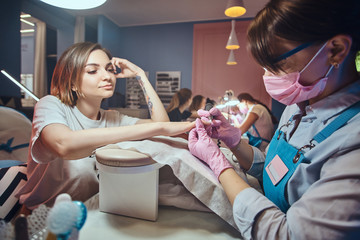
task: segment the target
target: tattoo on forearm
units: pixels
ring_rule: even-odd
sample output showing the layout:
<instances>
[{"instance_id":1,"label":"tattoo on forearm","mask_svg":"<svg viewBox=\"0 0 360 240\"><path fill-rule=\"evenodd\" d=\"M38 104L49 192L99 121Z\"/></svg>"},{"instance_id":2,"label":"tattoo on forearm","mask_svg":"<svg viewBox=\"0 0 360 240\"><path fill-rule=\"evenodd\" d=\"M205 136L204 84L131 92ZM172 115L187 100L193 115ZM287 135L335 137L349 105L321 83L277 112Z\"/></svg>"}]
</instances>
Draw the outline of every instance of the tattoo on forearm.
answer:
<instances>
[{"instance_id":1,"label":"tattoo on forearm","mask_svg":"<svg viewBox=\"0 0 360 240\"><path fill-rule=\"evenodd\" d=\"M144 82L142 80L140 76L136 76L136 80L137 79L140 86L144 94L148 107L150 115L151 116L152 116L153 110L153 104L150 98L147 94L146 90L144 86Z\"/></svg>"},{"instance_id":2,"label":"tattoo on forearm","mask_svg":"<svg viewBox=\"0 0 360 240\"><path fill-rule=\"evenodd\" d=\"M151 100L150 99L149 97L147 104L148 102L148 107L150 115L151 116L152 116L153 108L153 104Z\"/></svg>"}]
</instances>

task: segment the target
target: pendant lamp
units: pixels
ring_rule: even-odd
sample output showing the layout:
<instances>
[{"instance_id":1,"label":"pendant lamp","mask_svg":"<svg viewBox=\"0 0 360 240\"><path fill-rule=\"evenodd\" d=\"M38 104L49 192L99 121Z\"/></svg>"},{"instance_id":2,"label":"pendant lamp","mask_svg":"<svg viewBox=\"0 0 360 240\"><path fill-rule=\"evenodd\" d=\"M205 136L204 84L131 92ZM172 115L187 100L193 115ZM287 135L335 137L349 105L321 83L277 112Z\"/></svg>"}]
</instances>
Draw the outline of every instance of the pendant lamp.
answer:
<instances>
[{"instance_id":1,"label":"pendant lamp","mask_svg":"<svg viewBox=\"0 0 360 240\"><path fill-rule=\"evenodd\" d=\"M227 65L236 65L237 63L235 57L234 52L235 51L231 50L227 61Z\"/></svg>"},{"instance_id":2,"label":"pendant lamp","mask_svg":"<svg viewBox=\"0 0 360 240\"><path fill-rule=\"evenodd\" d=\"M228 0L227 6L225 11L225 15L229 17L238 17L244 15L246 12L245 6L244 5L243 0Z\"/></svg>"},{"instance_id":3,"label":"pendant lamp","mask_svg":"<svg viewBox=\"0 0 360 240\"><path fill-rule=\"evenodd\" d=\"M226 49L232 50L233 49L238 49L240 48L236 34L235 29L235 20L232 20L231 23L232 27L231 31L226 47Z\"/></svg>"},{"instance_id":4,"label":"pendant lamp","mask_svg":"<svg viewBox=\"0 0 360 240\"><path fill-rule=\"evenodd\" d=\"M50 5L62 8L77 10L89 9L97 7L105 3L107 1L105 0L41 0L41 1Z\"/></svg>"}]
</instances>

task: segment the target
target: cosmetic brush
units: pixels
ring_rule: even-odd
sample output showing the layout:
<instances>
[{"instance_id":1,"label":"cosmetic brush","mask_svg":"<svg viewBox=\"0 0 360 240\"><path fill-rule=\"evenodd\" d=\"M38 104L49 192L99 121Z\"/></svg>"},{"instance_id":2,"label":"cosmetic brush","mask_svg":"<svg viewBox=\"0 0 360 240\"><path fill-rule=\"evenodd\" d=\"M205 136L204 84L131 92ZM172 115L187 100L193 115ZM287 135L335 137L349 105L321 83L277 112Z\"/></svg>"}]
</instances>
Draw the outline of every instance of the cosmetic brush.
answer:
<instances>
[{"instance_id":1,"label":"cosmetic brush","mask_svg":"<svg viewBox=\"0 0 360 240\"><path fill-rule=\"evenodd\" d=\"M49 212L47 219L47 226L49 231L57 237L57 240L61 240L76 239L78 238L78 232L83 226L85 222L87 215L87 211L86 207L82 202L78 201L70 201L67 199L58 201L58 198L53 207Z\"/></svg>"}]
</instances>

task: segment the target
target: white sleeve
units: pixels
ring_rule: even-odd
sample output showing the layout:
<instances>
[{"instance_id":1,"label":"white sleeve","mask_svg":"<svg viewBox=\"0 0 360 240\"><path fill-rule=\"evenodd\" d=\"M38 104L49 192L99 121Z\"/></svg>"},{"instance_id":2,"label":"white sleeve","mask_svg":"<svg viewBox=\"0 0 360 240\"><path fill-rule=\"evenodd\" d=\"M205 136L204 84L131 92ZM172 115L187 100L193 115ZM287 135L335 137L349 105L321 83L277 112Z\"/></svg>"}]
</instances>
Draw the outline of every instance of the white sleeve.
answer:
<instances>
[{"instance_id":1,"label":"white sleeve","mask_svg":"<svg viewBox=\"0 0 360 240\"><path fill-rule=\"evenodd\" d=\"M38 163L47 163L55 159L57 157L53 153L42 144L41 141L37 141L43 128L48 125L54 123L59 123L68 126L64 110L62 112L62 106L60 100L53 96L47 96L39 100L35 107L34 111L32 131L32 135L30 143L31 155L33 160Z\"/></svg>"},{"instance_id":2,"label":"white sleeve","mask_svg":"<svg viewBox=\"0 0 360 240\"><path fill-rule=\"evenodd\" d=\"M257 104L253 106L250 111L251 112L257 115L258 115L259 118L261 118L263 113L263 109L264 107L259 104Z\"/></svg>"},{"instance_id":3,"label":"white sleeve","mask_svg":"<svg viewBox=\"0 0 360 240\"><path fill-rule=\"evenodd\" d=\"M262 180L264 164L265 160L265 153L256 147L253 147L252 145L253 153L254 153L253 162L250 168L246 173L251 175L259 180Z\"/></svg>"}]
</instances>

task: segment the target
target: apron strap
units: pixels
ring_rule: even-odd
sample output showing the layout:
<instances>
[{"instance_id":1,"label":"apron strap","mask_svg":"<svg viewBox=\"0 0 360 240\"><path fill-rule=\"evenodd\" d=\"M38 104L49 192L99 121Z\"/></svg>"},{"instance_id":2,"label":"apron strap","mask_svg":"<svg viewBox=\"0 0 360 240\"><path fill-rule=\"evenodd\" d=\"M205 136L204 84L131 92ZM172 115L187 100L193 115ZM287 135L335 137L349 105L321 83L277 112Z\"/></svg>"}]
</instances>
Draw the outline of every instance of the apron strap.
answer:
<instances>
[{"instance_id":1,"label":"apron strap","mask_svg":"<svg viewBox=\"0 0 360 240\"><path fill-rule=\"evenodd\" d=\"M261 137L256 127L255 128L255 124L252 125L252 126L254 129L259 138L263 141L269 143L270 141Z\"/></svg>"},{"instance_id":2,"label":"apron strap","mask_svg":"<svg viewBox=\"0 0 360 240\"><path fill-rule=\"evenodd\" d=\"M255 124L253 124L252 127L253 127L255 131L258 136L258 137L262 138L261 137L256 127L255 128Z\"/></svg>"},{"instance_id":3,"label":"apron strap","mask_svg":"<svg viewBox=\"0 0 360 240\"><path fill-rule=\"evenodd\" d=\"M314 140L319 143L320 143L328 137L334 132L338 129L345 125L350 119L360 112L360 101L351 106L342 113L341 113L339 117L338 117L327 126L320 132L316 135L314 136L313 140Z\"/></svg>"}]
</instances>

